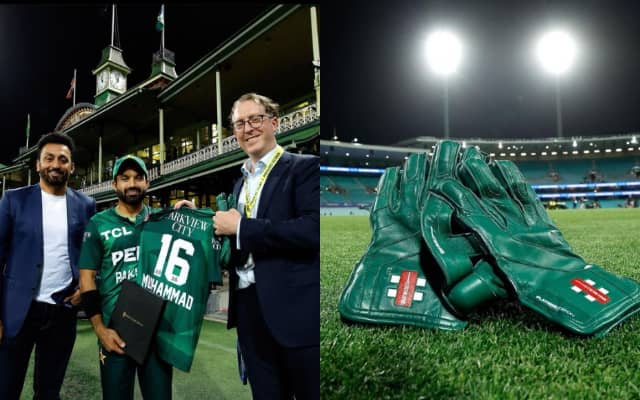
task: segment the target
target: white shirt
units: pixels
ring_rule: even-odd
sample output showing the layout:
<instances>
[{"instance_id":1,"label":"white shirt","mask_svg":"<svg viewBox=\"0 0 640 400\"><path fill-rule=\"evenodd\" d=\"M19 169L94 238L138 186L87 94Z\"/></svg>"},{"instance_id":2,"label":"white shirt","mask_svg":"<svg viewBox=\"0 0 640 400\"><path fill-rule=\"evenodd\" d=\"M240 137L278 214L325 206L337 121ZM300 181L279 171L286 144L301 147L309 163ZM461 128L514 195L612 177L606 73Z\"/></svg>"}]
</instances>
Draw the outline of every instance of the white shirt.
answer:
<instances>
[{"instance_id":1,"label":"white shirt","mask_svg":"<svg viewBox=\"0 0 640 400\"><path fill-rule=\"evenodd\" d=\"M68 251L68 232L66 195L58 196L41 191L42 194L43 250L44 255L42 277L38 294L36 298L37 301L55 304L55 301L50 297L54 293L60 291L67 287L72 282L72 273Z\"/></svg>"},{"instance_id":2,"label":"white shirt","mask_svg":"<svg viewBox=\"0 0 640 400\"><path fill-rule=\"evenodd\" d=\"M248 186L249 194L249 199L252 199L258 187L260 179L259 178L266 167L271 161L275 154L276 150L279 146L276 146L261 158L256 164L252 174L250 171L251 159L246 160L241 169L243 175L246 182L242 187L238 197L237 208L244 216L245 204L245 191ZM238 289L242 289L247 287L256 282L254 271L255 266L252 255L250 252L246 264L242 267L236 267L236 272L239 278L238 285ZM255 218L259 207L260 199L263 185L256 197L256 201L251 211L251 215L246 215L247 218ZM236 239L236 247L240 251L240 230L241 220L237 226Z\"/></svg>"}]
</instances>

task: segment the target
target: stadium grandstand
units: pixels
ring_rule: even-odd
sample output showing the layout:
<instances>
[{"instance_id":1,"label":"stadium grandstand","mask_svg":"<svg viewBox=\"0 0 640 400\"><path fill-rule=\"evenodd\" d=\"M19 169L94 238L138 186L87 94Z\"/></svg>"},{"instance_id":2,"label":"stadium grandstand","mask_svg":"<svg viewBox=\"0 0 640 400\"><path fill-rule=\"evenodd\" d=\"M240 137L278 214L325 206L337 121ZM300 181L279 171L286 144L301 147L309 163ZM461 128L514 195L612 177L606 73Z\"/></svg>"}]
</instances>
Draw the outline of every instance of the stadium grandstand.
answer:
<instances>
[{"instance_id":1,"label":"stadium grandstand","mask_svg":"<svg viewBox=\"0 0 640 400\"><path fill-rule=\"evenodd\" d=\"M463 147L475 146L495 159L507 159L515 162L547 208L599 208L636 207L640 193L640 147L638 140L640 132L608 136L532 139L457 139ZM401 166L411 153L420 152L431 153L439 139L434 137L419 137L403 141L391 146L376 146L356 142L346 143L335 139L320 141L321 165L321 215L357 215L366 214L376 195L377 182L384 169L391 166Z\"/></svg>"}]
</instances>

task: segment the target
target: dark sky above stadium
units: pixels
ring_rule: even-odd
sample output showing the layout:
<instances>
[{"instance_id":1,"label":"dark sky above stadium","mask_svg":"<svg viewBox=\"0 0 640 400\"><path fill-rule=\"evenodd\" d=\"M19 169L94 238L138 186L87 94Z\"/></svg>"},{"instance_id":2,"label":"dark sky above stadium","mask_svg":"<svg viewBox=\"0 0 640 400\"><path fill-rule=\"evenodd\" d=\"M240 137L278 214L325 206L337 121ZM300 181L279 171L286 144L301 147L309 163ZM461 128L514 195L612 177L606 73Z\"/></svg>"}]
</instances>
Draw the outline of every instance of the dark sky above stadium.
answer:
<instances>
[{"instance_id":1,"label":"dark sky above stadium","mask_svg":"<svg viewBox=\"0 0 640 400\"><path fill-rule=\"evenodd\" d=\"M111 5L104 4L88 5L0 5L0 114L3 126L1 130L0 163L9 164L18 154L18 148L25 145L25 133L27 113L31 113L31 145L42 135L52 130L62 115L73 103L65 99L73 74L73 68L77 68L77 89L76 102L92 102L95 91L95 79L91 72L99 63L102 49L110 43ZM180 74L243 27L266 9L269 5L257 3L228 2L216 4L169 4L165 6L166 48L176 53L176 71ZM125 61L133 70L128 79L128 86L131 87L150 76L152 55L160 46L160 33L155 30L155 21L160 9L160 4L120 5L117 10L120 43Z\"/></svg>"},{"instance_id":2,"label":"dark sky above stadium","mask_svg":"<svg viewBox=\"0 0 640 400\"><path fill-rule=\"evenodd\" d=\"M451 137L511 138L516 137L552 137L556 135L556 120L554 80L540 68L533 55L533 47L537 36L548 27L564 26L574 33L580 52L573 69L561 83L564 137L619 134L640 130L640 3L624 1L415 1L371 2L357 0L323 8L322 54L323 58L322 139L330 139L335 133L341 141L350 141L357 137L361 143L392 144L404 139L423 135L443 137L443 83L431 73L422 59L421 46L428 32L437 27L446 26L458 32L465 48L461 68L449 84Z\"/></svg>"}]
</instances>

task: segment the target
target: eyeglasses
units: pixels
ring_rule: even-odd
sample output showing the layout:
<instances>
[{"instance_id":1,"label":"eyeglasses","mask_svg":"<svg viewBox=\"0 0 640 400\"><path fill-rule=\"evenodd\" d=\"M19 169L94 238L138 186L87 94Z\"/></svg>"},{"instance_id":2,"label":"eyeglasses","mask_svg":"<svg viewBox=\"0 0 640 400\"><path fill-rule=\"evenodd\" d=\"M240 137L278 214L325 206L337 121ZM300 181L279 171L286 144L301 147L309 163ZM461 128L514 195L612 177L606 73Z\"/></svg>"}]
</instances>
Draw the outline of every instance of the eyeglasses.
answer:
<instances>
[{"instance_id":1,"label":"eyeglasses","mask_svg":"<svg viewBox=\"0 0 640 400\"><path fill-rule=\"evenodd\" d=\"M257 128L261 127L263 122L265 118L270 118L273 116L269 115L262 114L258 115L252 116L245 120L239 120L231 123L235 131L243 131L246 123L250 124L248 125L253 128Z\"/></svg>"}]
</instances>

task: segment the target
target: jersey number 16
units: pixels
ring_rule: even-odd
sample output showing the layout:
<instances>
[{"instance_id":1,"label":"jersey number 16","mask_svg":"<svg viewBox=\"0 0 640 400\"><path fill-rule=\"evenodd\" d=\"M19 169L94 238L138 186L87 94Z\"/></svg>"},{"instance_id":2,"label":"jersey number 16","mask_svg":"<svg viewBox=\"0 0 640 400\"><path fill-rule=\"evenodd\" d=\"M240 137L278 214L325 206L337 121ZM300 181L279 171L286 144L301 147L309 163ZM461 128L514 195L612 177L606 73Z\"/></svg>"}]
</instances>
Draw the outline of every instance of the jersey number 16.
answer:
<instances>
[{"instance_id":1,"label":"jersey number 16","mask_svg":"<svg viewBox=\"0 0 640 400\"><path fill-rule=\"evenodd\" d=\"M190 256L194 256L194 247L192 243L182 239L177 239L172 243L173 236L169 234L163 234L161 239L162 245L153 273L153 274L161 278L164 269L165 278L169 281L179 286L183 285L187 282L190 265L187 260L178 256L181 250L185 251L186 255Z\"/></svg>"}]
</instances>

